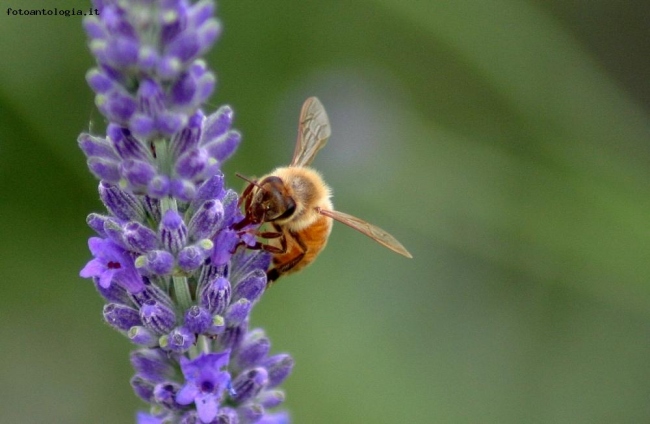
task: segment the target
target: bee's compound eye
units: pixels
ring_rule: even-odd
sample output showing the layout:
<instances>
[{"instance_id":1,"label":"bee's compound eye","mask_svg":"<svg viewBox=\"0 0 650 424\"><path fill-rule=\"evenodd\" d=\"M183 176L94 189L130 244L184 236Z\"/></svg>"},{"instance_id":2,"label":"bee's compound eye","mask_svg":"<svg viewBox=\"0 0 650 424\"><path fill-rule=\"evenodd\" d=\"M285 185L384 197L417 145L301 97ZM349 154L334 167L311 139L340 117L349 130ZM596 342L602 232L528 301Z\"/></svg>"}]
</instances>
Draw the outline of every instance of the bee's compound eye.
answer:
<instances>
[{"instance_id":1,"label":"bee's compound eye","mask_svg":"<svg viewBox=\"0 0 650 424\"><path fill-rule=\"evenodd\" d=\"M295 212L296 208L296 204L292 197L286 197L285 199L285 203L284 205L286 209L285 210L278 218L279 219L286 219L292 216Z\"/></svg>"}]
</instances>

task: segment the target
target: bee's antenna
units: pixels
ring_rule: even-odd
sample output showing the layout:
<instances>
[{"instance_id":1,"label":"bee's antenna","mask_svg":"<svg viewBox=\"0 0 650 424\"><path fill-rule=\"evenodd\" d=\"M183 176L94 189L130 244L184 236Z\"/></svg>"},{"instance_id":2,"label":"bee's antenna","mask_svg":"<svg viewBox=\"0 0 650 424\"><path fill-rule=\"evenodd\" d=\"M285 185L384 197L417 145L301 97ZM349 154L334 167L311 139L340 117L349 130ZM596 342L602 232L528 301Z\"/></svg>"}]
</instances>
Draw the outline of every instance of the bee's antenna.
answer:
<instances>
[{"instance_id":1,"label":"bee's antenna","mask_svg":"<svg viewBox=\"0 0 650 424\"><path fill-rule=\"evenodd\" d=\"M253 185L262 190L267 191L264 187L260 185L257 181L247 177L239 173L235 173L236 176L240 178Z\"/></svg>"}]
</instances>

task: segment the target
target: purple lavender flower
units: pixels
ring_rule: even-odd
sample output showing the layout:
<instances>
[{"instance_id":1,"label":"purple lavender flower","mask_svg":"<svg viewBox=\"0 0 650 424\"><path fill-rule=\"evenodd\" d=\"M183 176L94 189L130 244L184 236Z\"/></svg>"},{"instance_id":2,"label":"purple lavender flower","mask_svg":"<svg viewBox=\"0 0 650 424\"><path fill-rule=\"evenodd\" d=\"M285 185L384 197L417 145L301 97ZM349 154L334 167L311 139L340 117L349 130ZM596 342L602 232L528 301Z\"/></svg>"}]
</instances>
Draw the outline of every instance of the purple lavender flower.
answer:
<instances>
[{"instance_id":1,"label":"purple lavender flower","mask_svg":"<svg viewBox=\"0 0 650 424\"><path fill-rule=\"evenodd\" d=\"M104 288L108 288L113 282L123 287L128 291L133 293L141 291L144 287L142 279L138 274L135 268L133 261L128 252L123 249L112 241L95 237L91 237L88 242L91 253L95 256L80 272L80 276L85 278L96 277L99 279L99 285Z\"/></svg>"},{"instance_id":2,"label":"purple lavender flower","mask_svg":"<svg viewBox=\"0 0 650 424\"><path fill-rule=\"evenodd\" d=\"M194 403L201 421L209 424L217 415L219 405L224 397L226 389L231 383L230 373L221 370L229 363L230 352L227 350L221 353L213 353L203 354L192 360L182 357L180 362L182 372L185 378L185 384L176 395L177 402L183 405Z\"/></svg>"},{"instance_id":3,"label":"purple lavender flower","mask_svg":"<svg viewBox=\"0 0 650 424\"><path fill-rule=\"evenodd\" d=\"M86 76L100 111L109 121L105 136L82 134L77 138L92 173L100 180L99 194L108 214L91 213L86 222L99 235L88 240L93 257L79 274L92 279L98 291L107 303L103 311L105 321L130 339L137 346L130 358L136 373L130 381L135 393L152 407L150 413L137 413L138 424L177 423L289 423L288 413L272 411L284 402L284 394L278 387L290 373L294 362L288 354L271 355L271 344L262 329L249 330L250 311L263 295L270 258L267 253L250 251L238 246L250 245L252 234L239 234L232 226L242 220L236 192L225 187L220 165L235 152L242 136L232 128L233 110L225 105L207 116L200 108L215 88L215 77L201 57L217 39L221 30L212 1L166 0L93 0L99 15L85 17L84 26L97 64Z\"/></svg>"}]
</instances>

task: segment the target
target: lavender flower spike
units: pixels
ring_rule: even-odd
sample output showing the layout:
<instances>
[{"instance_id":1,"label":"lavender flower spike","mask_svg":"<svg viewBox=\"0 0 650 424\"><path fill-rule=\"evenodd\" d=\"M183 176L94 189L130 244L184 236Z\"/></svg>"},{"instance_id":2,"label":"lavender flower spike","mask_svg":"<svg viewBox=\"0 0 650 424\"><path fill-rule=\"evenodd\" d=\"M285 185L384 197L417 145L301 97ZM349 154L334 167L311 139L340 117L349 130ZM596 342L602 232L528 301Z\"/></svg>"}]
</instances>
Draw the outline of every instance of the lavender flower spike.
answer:
<instances>
[{"instance_id":1,"label":"lavender flower spike","mask_svg":"<svg viewBox=\"0 0 650 424\"><path fill-rule=\"evenodd\" d=\"M249 329L250 313L265 291L269 257L267 253L243 249L250 234L241 234L232 227L242 220L236 193L226 187L220 164L233 154L241 140L241 134L232 128L233 110L227 105L206 116L201 107L215 88L216 77L200 57L212 46L222 31L211 0L165 0L93 0L99 14L84 18L84 26L96 65L86 76L100 111L109 122L104 136L81 133L77 141L87 160L89 169L99 180L99 195L108 212L90 214L86 222L97 235L88 239L92 257L79 274L90 279L106 303L102 313L105 321L135 344L131 359L135 374L130 381L136 395L149 404L150 411L137 413L136 422L142 424L197 423L289 423L289 414L276 408L285 400L284 392L277 387L293 368L293 359L287 354L271 355L271 343L262 329Z\"/></svg>"}]
</instances>

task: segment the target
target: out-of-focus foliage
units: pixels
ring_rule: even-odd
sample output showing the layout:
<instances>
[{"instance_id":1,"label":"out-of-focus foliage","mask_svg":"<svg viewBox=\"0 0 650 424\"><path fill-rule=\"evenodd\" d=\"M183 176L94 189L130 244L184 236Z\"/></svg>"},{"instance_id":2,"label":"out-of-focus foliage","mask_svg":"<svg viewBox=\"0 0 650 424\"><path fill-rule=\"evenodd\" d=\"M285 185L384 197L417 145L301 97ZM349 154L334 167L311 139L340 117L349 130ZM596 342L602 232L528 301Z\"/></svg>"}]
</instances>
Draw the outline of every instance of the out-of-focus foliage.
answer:
<instances>
[{"instance_id":1,"label":"out-of-focus foliage","mask_svg":"<svg viewBox=\"0 0 650 424\"><path fill-rule=\"evenodd\" d=\"M297 365L285 388L295 423L545 423L646 422L650 420L650 230L650 84L647 77L650 4L643 2L474 0L450 2L426 0L288 1L222 0L218 8L226 32L209 59L220 80L212 105L231 104L237 113L236 125L246 137L237 155L226 167L228 184L239 187L234 171L256 176L290 160L300 105L306 96L318 95L330 114L334 135L314 163L334 189L336 207L387 228L414 253L413 261L398 257L344 226L336 225L328 248L312 267L275 285L257 308L253 319L267 329L276 351L290 351ZM101 300L77 274L87 259L85 215L101 209L94 182L74 141L81 130L104 130L83 76L92 63L78 18L9 16L2 12L0 18L0 271L3 293L0 300L0 422L131 423L139 404L129 387L128 343L101 321ZM50 7L40 2L17 0L10 8ZM88 8L86 2L72 1L50 6Z\"/></svg>"}]
</instances>

